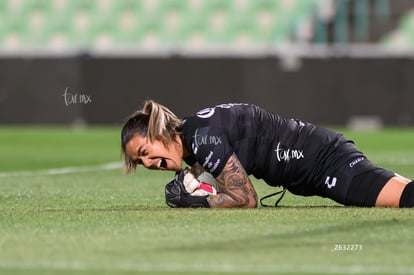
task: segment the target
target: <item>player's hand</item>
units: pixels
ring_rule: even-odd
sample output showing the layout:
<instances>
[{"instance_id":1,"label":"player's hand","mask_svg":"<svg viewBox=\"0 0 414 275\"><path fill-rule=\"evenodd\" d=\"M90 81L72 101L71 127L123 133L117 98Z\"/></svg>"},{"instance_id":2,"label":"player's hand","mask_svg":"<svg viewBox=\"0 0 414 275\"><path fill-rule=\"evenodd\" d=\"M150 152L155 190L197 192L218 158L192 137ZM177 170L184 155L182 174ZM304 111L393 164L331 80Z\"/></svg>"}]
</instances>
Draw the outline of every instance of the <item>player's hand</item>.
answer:
<instances>
[{"instance_id":1,"label":"player's hand","mask_svg":"<svg viewBox=\"0 0 414 275\"><path fill-rule=\"evenodd\" d=\"M167 205L173 208L181 208L210 207L210 206L207 200L207 196L192 196L187 192L183 183L185 175L185 170L179 170L176 174L174 179L165 186L165 193L166 201Z\"/></svg>"},{"instance_id":2,"label":"player's hand","mask_svg":"<svg viewBox=\"0 0 414 275\"><path fill-rule=\"evenodd\" d=\"M165 186L165 193L166 201L167 205L168 205L173 208L182 207L181 198L185 196L186 192L183 182L184 172L184 170L180 170L182 171L177 172L174 179Z\"/></svg>"}]
</instances>

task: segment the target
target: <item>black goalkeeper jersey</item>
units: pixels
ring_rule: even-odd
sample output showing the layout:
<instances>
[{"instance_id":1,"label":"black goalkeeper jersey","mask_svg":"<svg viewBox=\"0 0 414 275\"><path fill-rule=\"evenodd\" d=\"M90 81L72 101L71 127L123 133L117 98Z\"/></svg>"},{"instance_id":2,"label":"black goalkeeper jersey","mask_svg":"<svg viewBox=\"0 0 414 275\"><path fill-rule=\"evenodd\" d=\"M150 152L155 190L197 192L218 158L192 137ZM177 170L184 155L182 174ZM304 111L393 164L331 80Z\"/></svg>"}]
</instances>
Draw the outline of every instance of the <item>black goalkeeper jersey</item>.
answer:
<instances>
[{"instance_id":1,"label":"black goalkeeper jersey","mask_svg":"<svg viewBox=\"0 0 414 275\"><path fill-rule=\"evenodd\" d=\"M242 104L224 104L202 110L192 116L186 117L178 130L181 132L183 143L192 155L184 160L188 165L193 165L197 162L201 165L215 177L220 174L230 156L235 153L248 174L263 180L271 186L284 186L293 193L303 195L313 195L316 187L322 185L323 181L320 177L321 172L335 162L341 161L344 156L340 154L335 154L336 148L345 143L352 142L344 138L341 134L298 120L285 118L254 105Z\"/></svg>"}]
</instances>

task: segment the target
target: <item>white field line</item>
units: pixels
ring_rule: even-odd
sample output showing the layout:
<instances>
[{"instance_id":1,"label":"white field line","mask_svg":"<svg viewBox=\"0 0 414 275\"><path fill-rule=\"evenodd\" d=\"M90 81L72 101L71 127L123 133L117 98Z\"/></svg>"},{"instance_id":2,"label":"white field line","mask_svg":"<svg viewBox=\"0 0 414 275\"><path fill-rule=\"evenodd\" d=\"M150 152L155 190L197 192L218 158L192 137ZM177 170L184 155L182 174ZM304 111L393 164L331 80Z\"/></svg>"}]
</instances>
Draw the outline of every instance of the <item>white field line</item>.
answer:
<instances>
[{"instance_id":1,"label":"white field line","mask_svg":"<svg viewBox=\"0 0 414 275\"><path fill-rule=\"evenodd\" d=\"M107 271L114 272L118 271L147 272L162 272L166 273L170 272L179 273L177 272L186 273L209 272L232 273L240 274L245 273L250 273L254 274L261 273L277 274L278 273L311 274L403 274L405 275L414 274L414 266L400 266L346 265L310 265L268 264L240 264L236 263L226 264L209 264L187 263L189 264L167 262L159 263L119 263L88 264L80 262L38 262L34 263L14 262L0 262L0 269L31 270L48 270L61 271L65 270L86 272L93 271L97 272L102 271Z\"/></svg>"},{"instance_id":2,"label":"white field line","mask_svg":"<svg viewBox=\"0 0 414 275\"><path fill-rule=\"evenodd\" d=\"M39 170L25 171L20 171L0 172L0 178L14 177L35 176L56 175L76 173L80 173L96 171L107 170L113 170L121 168L121 162L110 162L112 163L100 164L102 165L88 166L65 167L59 168L55 168Z\"/></svg>"}]
</instances>

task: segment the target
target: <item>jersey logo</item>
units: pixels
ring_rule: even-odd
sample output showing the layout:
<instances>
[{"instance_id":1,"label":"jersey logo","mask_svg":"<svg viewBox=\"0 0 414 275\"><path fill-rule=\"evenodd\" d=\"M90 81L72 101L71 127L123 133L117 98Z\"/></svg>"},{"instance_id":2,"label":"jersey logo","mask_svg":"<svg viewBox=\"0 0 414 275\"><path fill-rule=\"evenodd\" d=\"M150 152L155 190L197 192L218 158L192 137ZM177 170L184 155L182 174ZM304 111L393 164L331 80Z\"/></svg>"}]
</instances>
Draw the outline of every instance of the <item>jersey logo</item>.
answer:
<instances>
[{"instance_id":1,"label":"jersey logo","mask_svg":"<svg viewBox=\"0 0 414 275\"><path fill-rule=\"evenodd\" d=\"M196 113L197 117L202 118L209 118L214 115L215 111L215 108L207 108L202 110L201 110Z\"/></svg>"},{"instance_id":2,"label":"jersey logo","mask_svg":"<svg viewBox=\"0 0 414 275\"><path fill-rule=\"evenodd\" d=\"M211 108L206 108L202 110L201 110L196 113L197 117L202 118L209 118L214 115L215 111L216 108L227 109L231 108L235 106L243 105L247 105L249 104L237 103L229 103L225 104L221 104Z\"/></svg>"},{"instance_id":3,"label":"jersey logo","mask_svg":"<svg viewBox=\"0 0 414 275\"><path fill-rule=\"evenodd\" d=\"M352 168L358 164L360 162L365 160L365 159L364 157L360 157L356 159L349 163L349 167Z\"/></svg>"},{"instance_id":4,"label":"jersey logo","mask_svg":"<svg viewBox=\"0 0 414 275\"><path fill-rule=\"evenodd\" d=\"M220 136L214 135L208 135L207 133L203 133L206 131L201 130L201 133L199 133L199 128L197 128L193 137L196 148L202 145L213 145L215 146L223 143Z\"/></svg>"},{"instance_id":5,"label":"jersey logo","mask_svg":"<svg viewBox=\"0 0 414 275\"><path fill-rule=\"evenodd\" d=\"M332 182L330 176L327 176L326 180L325 181L326 186L327 184L328 189L330 189L336 186L337 178L335 177L332 178Z\"/></svg>"},{"instance_id":6,"label":"jersey logo","mask_svg":"<svg viewBox=\"0 0 414 275\"><path fill-rule=\"evenodd\" d=\"M288 162L292 159L296 159L297 160L302 159L304 158L304 154L303 150L294 149L290 148L283 148L279 142L275 151L276 153L277 160L280 162L283 161Z\"/></svg>"}]
</instances>

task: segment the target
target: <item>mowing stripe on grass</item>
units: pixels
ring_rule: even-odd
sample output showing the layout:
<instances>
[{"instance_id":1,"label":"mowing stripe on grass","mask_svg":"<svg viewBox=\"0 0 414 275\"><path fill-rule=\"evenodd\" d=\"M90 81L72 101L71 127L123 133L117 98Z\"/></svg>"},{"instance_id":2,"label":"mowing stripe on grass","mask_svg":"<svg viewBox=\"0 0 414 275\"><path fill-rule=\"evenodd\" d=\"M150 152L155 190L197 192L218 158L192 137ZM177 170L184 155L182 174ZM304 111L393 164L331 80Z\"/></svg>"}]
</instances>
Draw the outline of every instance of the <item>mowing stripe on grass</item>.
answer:
<instances>
[{"instance_id":1,"label":"mowing stripe on grass","mask_svg":"<svg viewBox=\"0 0 414 275\"><path fill-rule=\"evenodd\" d=\"M319 274L414 274L414 266L404 266L396 267L392 266L368 265L307 265L269 264L239 264L235 263L229 264L216 264L212 263L206 264L188 263L190 264L170 263L124 263L102 264L96 265L77 262L56 262L14 263L0 262L0 269L31 270L47 270L62 271L66 270L73 271L112 271L155 272L175 272L187 273L202 272L241 273L296 273Z\"/></svg>"},{"instance_id":2,"label":"mowing stripe on grass","mask_svg":"<svg viewBox=\"0 0 414 275\"><path fill-rule=\"evenodd\" d=\"M389 154L388 155L384 154L370 154L369 153L368 158L369 159L375 163L379 162L383 165L391 166L395 165L412 166L414 163L414 156L407 156L399 157Z\"/></svg>"},{"instance_id":3,"label":"mowing stripe on grass","mask_svg":"<svg viewBox=\"0 0 414 275\"><path fill-rule=\"evenodd\" d=\"M96 171L121 169L121 162L110 162L112 163L100 164L102 165L88 166L65 167L59 168L54 168L41 170L27 171L18 171L4 172L0 172L0 178L14 177L25 176L37 176L52 175L56 175L76 173L82 173Z\"/></svg>"},{"instance_id":4,"label":"mowing stripe on grass","mask_svg":"<svg viewBox=\"0 0 414 275\"><path fill-rule=\"evenodd\" d=\"M111 162L109 163L92 166L82 166L68 167L54 168L39 170L14 171L0 172L0 178L15 177L35 176L56 175L77 173L81 173L97 171L106 170L113 170L121 168L121 162ZM384 161L381 161L381 158L375 160L377 161L391 165L397 165L395 164L404 165L414 165L414 159L388 159L384 158Z\"/></svg>"}]
</instances>

